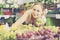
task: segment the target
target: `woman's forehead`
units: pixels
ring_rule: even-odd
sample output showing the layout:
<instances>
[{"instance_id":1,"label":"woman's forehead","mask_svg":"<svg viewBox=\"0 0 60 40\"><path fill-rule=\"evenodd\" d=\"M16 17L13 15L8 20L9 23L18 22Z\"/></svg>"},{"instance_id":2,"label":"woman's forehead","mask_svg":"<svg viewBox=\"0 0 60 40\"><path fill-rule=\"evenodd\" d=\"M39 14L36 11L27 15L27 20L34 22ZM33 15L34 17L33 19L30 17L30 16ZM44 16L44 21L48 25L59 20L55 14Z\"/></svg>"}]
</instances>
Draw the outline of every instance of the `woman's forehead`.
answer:
<instances>
[{"instance_id":1,"label":"woman's forehead","mask_svg":"<svg viewBox=\"0 0 60 40\"><path fill-rule=\"evenodd\" d=\"M42 9L42 5L36 5L32 8L35 9Z\"/></svg>"}]
</instances>

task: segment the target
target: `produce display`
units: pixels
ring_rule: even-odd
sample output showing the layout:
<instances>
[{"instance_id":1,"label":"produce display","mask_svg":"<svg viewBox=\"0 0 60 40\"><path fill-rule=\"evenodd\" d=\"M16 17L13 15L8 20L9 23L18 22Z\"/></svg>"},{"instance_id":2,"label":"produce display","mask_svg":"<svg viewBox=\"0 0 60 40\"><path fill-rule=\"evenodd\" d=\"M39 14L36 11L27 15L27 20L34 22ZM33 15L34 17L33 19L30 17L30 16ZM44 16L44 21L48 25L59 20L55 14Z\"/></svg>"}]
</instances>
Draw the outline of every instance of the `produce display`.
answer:
<instances>
[{"instance_id":1,"label":"produce display","mask_svg":"<svg viewBox=\"0 0 60 40\"><path fill-rule=\"evenodd\" d=\"M5 18L2 18L2 17L0 18L0 40L59 40L55 38L57 38L60 37L60 27L58 26L57 27L54 25L55 23L54 20L53 21L48 17L48 18L46 18L47 20L46 20L47 22L46 22L46 26L42 26L43 25L43 20L41 19L40 18L36 20L36 23L34 25L31 24L28 24L28 25L23 25L23 24L19 25L20 26L14 27L14 24L13 23L15 22L15 18L9 17L9 18L8 17L6 19ZM26 9L29 9L29 7L32 7L35 2L41 2L41 3L46 3L46 5L45 4L43 5L44 7L47 6L47 9L49 9L50 8L51 9L50 6L52 3L54 3L55 1L52 1L52 0L34 0L35 2L28 3L28 2L24 4L20 4L19 1L16 2L16 0L2 0L2 1L0 0L0 15L13 15L14 14L15 15L15 14L20 12L20 10L24 8L25 9L26 8ZM59 10L58 9L54 9L55 7L51 8L55 10L53 10L51 12L49 11L48 14L53 14L53 13L56 14L56 13L59 13ZM5 11L4 11L4 8L5 8ZM12 9L10 10L10 8ZM23 1L21 0L21 1ZM7 10L7 9L9 9ZM7 23L9 23L7 24ZM31 0L30 0L31 1ZM19 3L19 4L18 3ZM20 7L21 7L21 8ZM19 8L20 8L20 9ZM58 11L57 11L58 10ZM42 23L42 24L41 23ZM5 24L6 24L6 25ZM41 24L41 25L40 24ZM12 26L11 26L12 25ZM35 26L34 25L35 25Z\"/></svg>"},{"instance_id":2,"label":"produce display","mask_svg":"<svg viewBox=\"0 0 60 40\"><path fill-rule=\"evenodd\" d=\"M60 27L50 26L44 26L36 27L31 24L27 25L21 25L18 27L17 28L13 27L15 25L12 25L12 27L9 27L7 28L3 25L0 26L0 39L3 40L33 40L31 39L38 40L55 40L55 36L57 36L58 37L60 33Z\"/></svg>"}]
</instances>

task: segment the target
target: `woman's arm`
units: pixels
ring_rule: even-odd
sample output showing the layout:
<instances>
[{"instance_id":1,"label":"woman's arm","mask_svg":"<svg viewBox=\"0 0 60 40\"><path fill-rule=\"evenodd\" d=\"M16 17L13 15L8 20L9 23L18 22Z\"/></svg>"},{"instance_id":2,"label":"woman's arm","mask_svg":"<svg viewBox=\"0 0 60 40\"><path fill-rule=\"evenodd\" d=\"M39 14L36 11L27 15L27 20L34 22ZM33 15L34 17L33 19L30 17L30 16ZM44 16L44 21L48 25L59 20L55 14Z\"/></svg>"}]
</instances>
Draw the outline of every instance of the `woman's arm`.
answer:
<instances>
[{"instance_id":1,"label":"woman's arm","mask_svg":"<svg viewBox=\"0 0 60 40\"><path fill-rule=\"evenodd\" d=\"M26 11L22 17L21 17L15 22L14 27L17 27L21 24L27 19L28 15L28 13Z\"/></svg>"}]
</instances>

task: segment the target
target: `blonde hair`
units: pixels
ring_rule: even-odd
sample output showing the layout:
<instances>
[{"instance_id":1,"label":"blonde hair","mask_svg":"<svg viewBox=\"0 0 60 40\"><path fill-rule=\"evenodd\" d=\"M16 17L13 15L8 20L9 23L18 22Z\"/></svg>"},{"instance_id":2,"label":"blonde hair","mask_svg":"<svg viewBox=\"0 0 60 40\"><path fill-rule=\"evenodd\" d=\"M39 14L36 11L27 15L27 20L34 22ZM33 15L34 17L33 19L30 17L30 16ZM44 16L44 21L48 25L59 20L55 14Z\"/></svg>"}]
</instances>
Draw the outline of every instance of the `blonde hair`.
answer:
<instances>
[{"instance_id":1,"label":"blonde hair","mask_svg":"<svg viewBox=\"0 0 60 40\"><path fill-rule=\"evenodd\" d=\"M37 2L38 3L34 3L31 7L32 8L36 5L40 5L42 9L42 11L45 12L41 15L46 15L48 11L45 9L47 9L43 3Z\"/></svg>"},{"instance_id":2,"label":"blonde hair","mask_svg":"<svg viewBox=\"0 0 60 40\"><path fill-rule=\"evenodd\" d=\"M43 3L37 2L38 3L34 3L31 7L32 8L36 5L40 5L43 10L46 9L46 8Z\"/></svg>"}]
</instances>

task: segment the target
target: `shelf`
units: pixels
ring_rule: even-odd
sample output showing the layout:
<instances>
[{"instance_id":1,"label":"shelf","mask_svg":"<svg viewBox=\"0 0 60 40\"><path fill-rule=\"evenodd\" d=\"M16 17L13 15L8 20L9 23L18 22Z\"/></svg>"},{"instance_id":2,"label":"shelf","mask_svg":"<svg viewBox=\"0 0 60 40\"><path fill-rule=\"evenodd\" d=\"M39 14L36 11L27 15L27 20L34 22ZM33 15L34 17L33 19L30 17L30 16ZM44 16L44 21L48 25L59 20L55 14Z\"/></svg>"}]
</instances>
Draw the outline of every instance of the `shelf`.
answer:
<instances>
[{"instance_id":1,"label":"shelf","mask_svg":"<svg viewBox=\"0 0 60 40\"><path fill-rule=\"evenodd\" d=\"M57 14L47 14L46 17L57 17L55 15Z\"/></svg>"},{"instance_id":2,"label":"shelf","mask_svg":"<svg viewBox=\"0 0 60 40\"><path fill-rule=\"evenodd\" d=\"M58 19L60 19L60 14L47 14L46 17L50 17Z\"/></svg>"},{"instance_id":3,"label":"shelf","mask_svg":"<svg viewBox=\"0 0 60 40\"><path fill-rule=\"evenodd\" d=\"M1 17L5 17L5 19L9 18L10 17L15 17L15 15L0 15L0 19Z\"/></svg>"}]
</instances>

